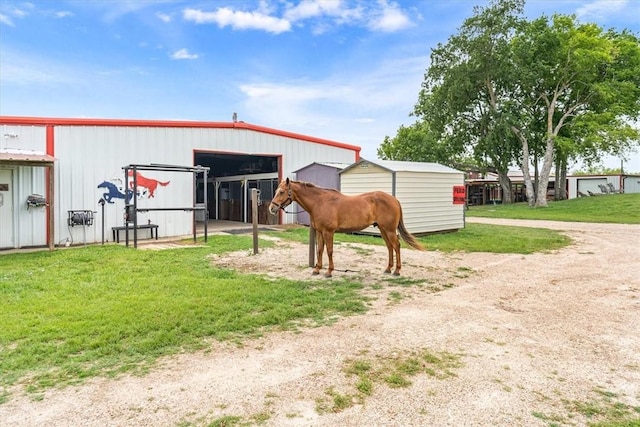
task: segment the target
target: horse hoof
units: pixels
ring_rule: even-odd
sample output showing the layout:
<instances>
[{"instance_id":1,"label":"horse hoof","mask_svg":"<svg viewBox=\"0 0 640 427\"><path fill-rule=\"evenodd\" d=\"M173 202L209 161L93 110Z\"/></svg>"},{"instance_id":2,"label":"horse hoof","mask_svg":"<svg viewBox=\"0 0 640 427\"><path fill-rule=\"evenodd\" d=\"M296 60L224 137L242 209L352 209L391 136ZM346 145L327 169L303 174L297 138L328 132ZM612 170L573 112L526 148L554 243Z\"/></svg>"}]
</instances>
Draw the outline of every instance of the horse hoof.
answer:
<instances>
[{"instance_id":1,"label":"horse hoof","mask_svg":"<svg viewBox=\"0 0 640 427\"><path fill-rule=\"evenodd\" d=\"M385 274L390 274L391 272L391 270L389 269L387 269L385 270L384 271Z\"/></svg>"},{"instance_id":2,"label":"horse hoof","mask_svg":"<svg viewBox=\"0 0 640 427\"><path fill-rule=\"evenodd\" d=\"M400 276L400 272L398 271L394 271L393 274L395 276Z\"/></svg>"},{"instance_id":3,"label":"horse hoof","mask_svg":"<svg viewBox=\"0 0 640 427\"><path fill-rule=\"evenodd\" d=\"M312 273L312 275L319 275L319 271L317 270L313 270Z\"/></svg>"},{"instance_id":4,"label":"horse hoof","mask_svg":"<svg viewBox=\"0 0 640 427\"><path fill-rule=\"evenodd\" d=\"M332 274L331 273L327 273L323 276L325 276L325 278L331 278L332 276Z\"/></svg>"}]
</instances>

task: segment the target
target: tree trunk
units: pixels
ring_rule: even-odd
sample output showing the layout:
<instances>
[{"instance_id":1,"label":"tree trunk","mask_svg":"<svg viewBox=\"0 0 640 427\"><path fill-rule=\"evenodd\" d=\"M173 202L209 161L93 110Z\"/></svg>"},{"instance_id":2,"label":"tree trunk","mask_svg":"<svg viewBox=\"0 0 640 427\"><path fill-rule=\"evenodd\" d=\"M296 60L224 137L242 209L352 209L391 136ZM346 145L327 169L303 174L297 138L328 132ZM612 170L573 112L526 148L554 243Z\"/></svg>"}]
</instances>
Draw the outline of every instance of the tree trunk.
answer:
<instances>
[{"instance_id":1,"label":"tree trunk","mask_svg":"<svg viewBox=\"0 0 640 427\"><path fill-rule=\"evenodd\" d=\"M510 179L508 176L508 172L499 171L498 176L499 182L502 189L502 204L513 204L512 184Z\"/></svg>"},{"instance_id":2,"label":"tree trunk","mask_svg":"<svg viewBox=\"0 0 640 427\"><path fill-rule=\"evenodd\" d=\"M554 139L552 134L547 137L545 154L544 155L542 168L540 172L540 176L536 196L536 201L534 206L539 207L547 207L548 205L546 196L547 194L547 190L551 169L553 165Z\"/></svg>"},{"instance_id":3,"label":"tree trunk","mask_svg":"<svg viewBox=\"0 0 640 427\"><path fill-rule=\"evenodd\" d=\"M554 193L554 201L567 200L567 194L566 189L567 185L567 157L560 150L556 150L555 157L555 170Z\"/></svg>"},{"instance_id":4,"label":"tree trunk","mask_svg":"<svg viewBox=\"0 0 640 427\"><path fill-rule=\"evenodd\" d=\"M555 187L555 195L554 200L566 200L567 198L567 161L564 157L559 163L556 168Z\"/></svg>"},{"instance_id":5,"label":"tree trunk","mask_svg":"<svg viewBox=\"0 0 640 427\"><path fill-rule=\"evenodd\" d=\"M523 178L525 186L527 201L529 206L534 206L535 200L535 194L529 168L530 159L529 158L529 151L527 138L523 135L517 127L513 126L511 128L514 133L518 138L522 145L523 158L520 167L523 173Z\"/></svg>"}]
</instances>

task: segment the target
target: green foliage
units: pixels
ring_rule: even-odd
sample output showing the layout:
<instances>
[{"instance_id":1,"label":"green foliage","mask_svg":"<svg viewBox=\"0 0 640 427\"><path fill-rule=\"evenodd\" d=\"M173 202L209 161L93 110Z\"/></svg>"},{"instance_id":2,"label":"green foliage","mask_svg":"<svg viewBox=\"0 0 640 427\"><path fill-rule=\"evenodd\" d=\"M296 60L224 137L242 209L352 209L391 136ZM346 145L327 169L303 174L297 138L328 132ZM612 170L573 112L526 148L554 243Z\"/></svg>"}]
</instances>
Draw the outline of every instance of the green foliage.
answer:
<instances>
[{"instance_id":1,"label":"green foliage","mask_svg":"<svg viewBox=\"0 0 640 427\"><path fill-rule=\"evenodd\" d=\"M618 175L622 173L621 168L608 168L600 166L589 166L584 170L580 170L572 172L573 175L581 176L586 175Z\"/></svg>"}]
</instances>

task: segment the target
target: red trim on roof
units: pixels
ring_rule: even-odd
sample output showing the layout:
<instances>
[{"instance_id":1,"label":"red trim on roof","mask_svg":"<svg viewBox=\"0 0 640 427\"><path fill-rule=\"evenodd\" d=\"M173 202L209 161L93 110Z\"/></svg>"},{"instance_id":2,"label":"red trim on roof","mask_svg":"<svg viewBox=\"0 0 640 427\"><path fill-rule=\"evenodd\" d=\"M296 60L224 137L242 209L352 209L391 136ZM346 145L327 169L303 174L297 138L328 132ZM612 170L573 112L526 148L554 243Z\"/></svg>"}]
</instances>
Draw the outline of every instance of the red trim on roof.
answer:
<instances>
[{"instance_id":1,"label":"red trim on roof","mask_svg":"<svg viewBox=\"0 0 640 427\"><path fill-rule=\"evenodd\" d=\"M46 154L52 156L54 156L55 147L54 140L54 126L52 125L47 125L46 130Z\"/></svg>"},{"instance_id":2,"label":"red trim on roof","mask_svg":"<svg viewBox=\"0 0 640 427\"><path fill-rule=\"evenodd\" d=\"M335 141L310 136L251 124L243 122L216 122L194 121L164 120L144 120L122 119L78 118L54 118L32 117L10 116L0 116L0 124L24 125L69 126L89 126L156 127L199 128L226 128L243 129L297 139L320 144L346 149L352 150L356 152L356 160L358 160L360 155L361 147Z\"/></svg>"}]
</instances>

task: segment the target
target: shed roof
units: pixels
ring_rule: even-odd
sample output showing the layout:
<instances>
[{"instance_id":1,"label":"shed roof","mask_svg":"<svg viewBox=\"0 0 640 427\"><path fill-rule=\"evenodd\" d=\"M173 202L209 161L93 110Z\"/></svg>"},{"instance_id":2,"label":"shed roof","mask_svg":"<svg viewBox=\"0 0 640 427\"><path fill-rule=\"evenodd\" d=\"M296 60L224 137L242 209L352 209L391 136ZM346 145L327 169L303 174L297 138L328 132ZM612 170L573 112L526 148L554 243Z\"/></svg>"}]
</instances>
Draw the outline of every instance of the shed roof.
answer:
<instances>
[{"instance_id":1,"label":"shed roof","mask_svg":"<svg viewBox=\"0 0 640 427\"><path fill-rule=\"evenodd\" d=\"M313 162L309 164L294 171L294 173L304 170L314 165L320 165L334 168L340 170L342 170L346 168L351 164L349 163L327 162Z\"/></svg>"},{"instance_id":2,"label":"shed roof","mask_svg":"<svg viewBox=\"0 0 640 427\"><path fill-rule=\"evenodd\" d=\"M378 166L391 172L427 172L459 174L464 172L437 163L423 162L395 161L383 160L370 161L362 159L357 162L342 170L340 173L343 173L359 165L365 164L367 163Z\"/></svg>"},{"instance_id":3,"label":"shed roof","mask_svg":"<svg viewBox=\"0 0 640 427\"><path fill-rule=\"evenodd\" d=\"M49 166L54 164L55 158L51 156L39 153L25 152L4 152L0 152L0 164L6 163L7 164L29 166Z\"/></svg>"}]
</instances>

